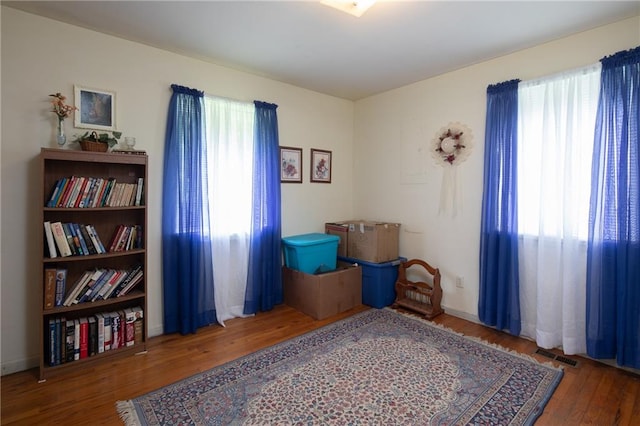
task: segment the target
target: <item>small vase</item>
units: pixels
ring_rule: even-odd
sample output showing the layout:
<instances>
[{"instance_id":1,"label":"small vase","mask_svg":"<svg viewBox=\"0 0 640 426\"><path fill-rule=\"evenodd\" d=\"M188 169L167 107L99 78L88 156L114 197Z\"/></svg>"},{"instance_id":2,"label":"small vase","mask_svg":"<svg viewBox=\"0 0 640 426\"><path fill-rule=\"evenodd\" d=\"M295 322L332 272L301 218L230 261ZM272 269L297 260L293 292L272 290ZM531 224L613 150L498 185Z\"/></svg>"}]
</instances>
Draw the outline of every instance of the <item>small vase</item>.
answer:
<instances>
[{"instance_id":1,"label":"small vase","mask_svg":"<svg viewBox=\"0 0 640 426\"><path fill-rule=\"evenodd\" d=\"M58 146L61 147L65 145L66 141L66 136L64 130L64 119L60 117L59 116L58 121L56 139Z\"/></svg>"}]
</instances>

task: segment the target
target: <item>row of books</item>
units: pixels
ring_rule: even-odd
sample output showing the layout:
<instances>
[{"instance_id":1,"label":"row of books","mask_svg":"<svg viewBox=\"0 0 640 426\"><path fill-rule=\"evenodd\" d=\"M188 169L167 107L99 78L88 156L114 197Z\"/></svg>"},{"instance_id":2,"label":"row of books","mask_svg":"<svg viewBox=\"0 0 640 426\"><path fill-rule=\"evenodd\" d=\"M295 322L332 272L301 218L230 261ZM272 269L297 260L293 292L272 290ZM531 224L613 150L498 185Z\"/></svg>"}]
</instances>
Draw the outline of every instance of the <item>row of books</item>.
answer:
<instances>
[{"instance_id":1,"label":"row of books","mask_svg":"<svg viewBox=\"0 0 640 426\"><path fill-rule=\"evenodd\" d=\"M46 207L83 208L108 207L135 206L140 206L142 201L144 178L141 177L137 179L137 183L127 183L117 182L115 178L100 178L77 176L71 176L58 179L53 188Z\"/></svg>"},{"instance_id":2,"label":"row of books","mask_svg":"<svg viewBox=\"0 0 640 426\"><path fill-rule=\"evenodd\" d=\"M73 256L82 256L107 253L107 249L102 242L95 228L91 225L45 221L44 228L46 243L50 258ZM132 249L143 248L142 227L138 225L119 225L114 231L113 235L109 244L109 252L129 250ZM124 228L135 228L135 233L130 230L125 236L119 232Z\"/></svg>"},{"instance_id":3,"label":"row of books","mask_svg":"<svg viewBox=\"0 0 640 426\"><path fill-rule=\"evenodd\" d=\"M136 249L143 248L142 237L143 239L142 229L142 225L127 225L121 224L116 229L109 244L109 252L118 252Z\"/></svg>"},{"instance_id":4,"label":"row of books","mask_svg":"<svg viewBox=\"0 0 640 426\"><path fill-rule=\"evenodd\" d=\"M67 291L66 286L66 278L61 284L61 290L56 286L53 296L50 294L51 290L49 286L49 274L53 273L57 275L61 269L45 268L45 293L44 297L46 310L50 300L54 299L54 306L71 306L76 304L125 296L141 282L143 278L143 270L142 265L138 265L129 270L121 269L101 268L85 271Z\"/></svg>"},{"instance_id":5,"label":"row of books","mask_svg":"<svg viewBox=\"0 0 640 426\"><path fill-rule=\"evenodd\" d=\"M47 246L50 258L56 258L58 254L62 257L77 255L85 255L106 253L106 250L95 228L90 225L44 221L44 228Z\"/></svg>"},{"instance_id":6,"label":"row of books","mask_svg":"<svg viewBox=\"0 0 640 426\"><path fill-rule=\"evenodd\" d=\"M47 333L45 333L48 364L52 366L75 361L120 348L132 346L142 343L144 335L143 317L144 313L142 308L138 306L117 311L98 313L94 315L72 319L61 316L49 318Z\"/></svg>"}]
</instances>

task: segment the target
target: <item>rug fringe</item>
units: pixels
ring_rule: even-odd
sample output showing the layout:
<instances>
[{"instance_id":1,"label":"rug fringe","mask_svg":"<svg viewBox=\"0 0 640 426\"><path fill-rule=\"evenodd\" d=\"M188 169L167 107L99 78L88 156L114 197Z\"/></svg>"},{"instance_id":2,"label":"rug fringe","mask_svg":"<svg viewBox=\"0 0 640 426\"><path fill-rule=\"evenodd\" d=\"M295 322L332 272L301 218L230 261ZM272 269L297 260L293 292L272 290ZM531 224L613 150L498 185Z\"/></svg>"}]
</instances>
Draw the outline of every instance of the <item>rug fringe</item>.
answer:
<instances>
[{"instance_id":1,"label":"rug fringe","mask_svg":"<svg viewBox=\"0 0 640 426\"><path fill-rule=\"evenodd\" d=\"M122 420L126 426L140 426L141 424L136 411L133 403L130 399L126 401L116 401L116 408L119 416Z\"/></svg>"},{"instance_id":2,"label":"rug fringe","mask_svg":"<svg viewBox=\"0 0 640 426\"><path fill-rule=\"evenodd\" d=\"M451 333L468 339L489 347L532 362L547 367L564 372L564 367L560 365L555 365L549 361L541 361L532 356L525 354L519 352L488 341L478 337L463 334L441 324L432 322L414 314L409 312L399 311L389 307L385 307L386 310L420 321L433 327L441 329Z\"/></svg>"}]
</instances>

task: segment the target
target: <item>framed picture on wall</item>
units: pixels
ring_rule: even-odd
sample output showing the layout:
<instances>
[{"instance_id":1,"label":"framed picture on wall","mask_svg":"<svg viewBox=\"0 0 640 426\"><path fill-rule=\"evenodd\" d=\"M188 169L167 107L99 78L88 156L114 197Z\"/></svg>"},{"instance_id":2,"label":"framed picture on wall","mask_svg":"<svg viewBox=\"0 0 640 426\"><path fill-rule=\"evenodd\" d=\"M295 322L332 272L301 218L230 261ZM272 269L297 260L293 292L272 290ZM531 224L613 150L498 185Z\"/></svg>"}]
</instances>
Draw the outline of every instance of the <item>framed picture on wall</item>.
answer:
<instances>
[{"instance_id":1,"label":"framed picture on wall","mask_svg":"<svg viewBox=\"0 0 640 426\"><path fill-rule=\"evenodd\" d=\"M115 123L115 92L87 88L76 85L74 88L74 97L75 105L78 110L74 115L74 126L78 128L85 128L110 131L116 130Z\"/></svg>"},{"instance_id":2,"label":"framed picture on wall","mask_svg":"<svg viewBox=\"0 0 640 426\"><path fill-rule=\"evenodd\" d=\"M302 183L302 149L300 148L280 146L280 159L281 169L280 174L282 183Z\"/></svg>"},{"instance_id":3,"label":"framed picture on wall","mask_svg":"<svg viewBox=\"0 0 640 426\"><path fill-rule=\"evenodd\" d=\"M310 178L311 182L324 183L331 183L332 152L330 151L315 149L311 148L311 176Z\"/></svg>"}]
</instances>

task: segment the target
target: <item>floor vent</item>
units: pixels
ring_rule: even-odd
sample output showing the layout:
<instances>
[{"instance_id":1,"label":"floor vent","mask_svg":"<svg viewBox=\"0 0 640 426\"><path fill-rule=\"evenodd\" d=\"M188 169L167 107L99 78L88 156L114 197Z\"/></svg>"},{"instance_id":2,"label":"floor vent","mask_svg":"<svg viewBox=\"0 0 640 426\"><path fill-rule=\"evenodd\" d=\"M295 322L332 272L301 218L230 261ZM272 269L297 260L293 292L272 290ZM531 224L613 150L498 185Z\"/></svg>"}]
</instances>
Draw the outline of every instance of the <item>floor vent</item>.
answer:
<instances>
[{"instance_id":1,"label":"floor vent","mask_svg":"<svg viewBox=\"0 0 640 426\"><path fill-rule=\"evenodd\" d=\"M551 359L555 359L556 357L557 356L553 353L544 349L540 348L538 348L535 353L546 357Z\"/></svg>"},{"instance_id":2,"label":"floor vent","mask_svg":"<svg viewBox=\"0 0 640 426\"><path fill-rule=\"evenodd\" d=\"M535 353L551 359L573 367L578 367L578 361L561 355L557 355L551 352L541 348L538 348Z\"/></svg>"},{"instance_id":3,"label":"floor vent","mask_svg":"<svg viewBox=\"0 0 640 426\"><path fill-rule=\"evenodd\" d=\"M577 367L578 363L579 362L575 360L564 356L559 355L557 356L556 357L556 361L558 361L571 366L573 367Z\"/></svg>"}]
</instances>

